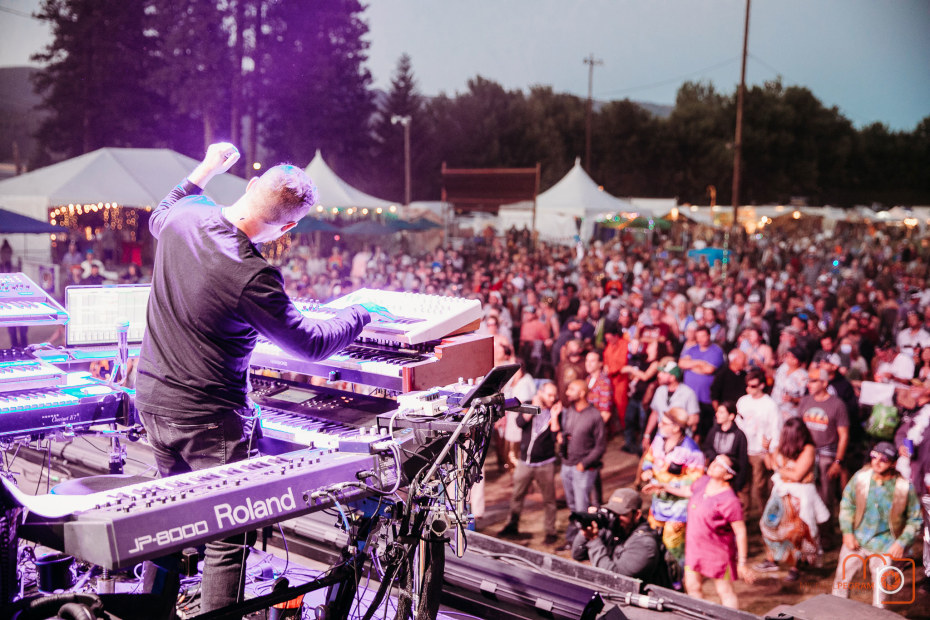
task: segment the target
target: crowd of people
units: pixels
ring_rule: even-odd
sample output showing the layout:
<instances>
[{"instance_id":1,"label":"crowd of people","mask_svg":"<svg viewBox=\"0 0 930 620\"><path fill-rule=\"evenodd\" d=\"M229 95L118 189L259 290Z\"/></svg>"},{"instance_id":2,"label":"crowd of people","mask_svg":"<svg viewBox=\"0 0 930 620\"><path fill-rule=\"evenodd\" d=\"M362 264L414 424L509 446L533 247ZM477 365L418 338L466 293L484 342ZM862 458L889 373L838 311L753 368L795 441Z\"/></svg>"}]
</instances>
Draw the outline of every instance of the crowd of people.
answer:
<instances>
[{"instance_id":1,"label":"crowd of people","mask_svg":"<svg viewBox=\"0 0 930 620\"><path fill-rule=\"evenodd\" d=\"M520 363L521 370L506 389L541 407L541 416L509 415L499 423L498 465L513 474L510 517L499 535L519 539L522 505L535 480L543 497L545 543L595 565L655 583L667 556L680 564L683 589L699 598L704 579L712 580L724 605L738 606L732 581L783 570L785 580L798 581L806 567L823 565L824 550L840 550L833 593L847 597L856 554L887 554L895 560L919 552L930 510L930 288L926 247L907 239L892 240L881 233L850 240L818 235L729 235L727 261L713 263L689 257L668 238L635 238L628 232L614 239L571 247L538 243L525 231L510 230L505 236L484 236L455 249L396 253L371 245L353 253L337 246L330 252L298 245L277 260L290 297L328 300L361 287L479 298L485 309L480 331L493 336L495 363ZM605 497L599 474L607 450L623 450L641 458L637 481ZM556 529L556 486L560 481L569 510L577 516L600 508L611 517L606 521L572 518L562 536ZM747 538L755 521L766 551L766 560L748 567ZM924 588L930 583L930 545L923 546ZM476 486L471 510L482 515L481 485ZM883 573L873 557L869 562L875 580ZM875 587L875 605L883 605L882 588ZM723 246L721 233L706 242Z\"/></svg>"},{"instance_id":2,"label":"crowd of people","mask_svg":"<svg viewBox=\"0 0 930 620\"><path fill-rule=\"evenodd\" d=\"M458 250L441 249L418 256L388 254L379 247L331 258L290 256L282 267L290 294L325 299L364 286L480 298L486 310L481 330L495 338L495 363L520 363L521 369L509 389L540 406L544 414L532 419L511 414L501 423L497 464L512 472L513 495L502 537L520 538L521 507L535 480L543 496L545 544L601 567L655 582L666 552L680 564L684 590L699 597L704 579L712 580L723 604L738 605L731 582L782 569L785 581L799 581L806 567L823 565L824 549L840 551L834 593L847 596L856 554L885 553L896 559L918 552L930 504L930 441L923 441L930 425L930 299L926 262L918 245L877 235L854 244L822 238L730 237L727 263L692 260L661 240L655 244L626 239L575 247L534 245L526 234L511 233ZM635 493L612 494L605 504L599 472L607 449L620 449L642 457ZM568 508L576 516L601 507L615 518L600 522L572 517L563 538L556 530L556 485L560 480ZM767 559L748 567L746 523L757 521ZM482 499L478 488L473 508L480 515ZM883 572L872 558L873 578Z\"/></svg>"}]
</instances>

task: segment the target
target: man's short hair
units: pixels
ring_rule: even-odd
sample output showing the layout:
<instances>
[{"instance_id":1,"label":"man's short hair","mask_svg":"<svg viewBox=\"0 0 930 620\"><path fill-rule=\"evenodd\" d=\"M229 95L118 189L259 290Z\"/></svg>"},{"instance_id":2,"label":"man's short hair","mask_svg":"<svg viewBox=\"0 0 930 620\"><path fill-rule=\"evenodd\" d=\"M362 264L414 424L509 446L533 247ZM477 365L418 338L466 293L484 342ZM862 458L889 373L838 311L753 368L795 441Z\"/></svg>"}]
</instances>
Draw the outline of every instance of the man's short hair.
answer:
<instances>
[{"instance_id":1,"label":"man's short hair","mask_svg":"<svg viewBox=\"0 0 930 620\"><path fill-rule=\"evenodd\" d=\"M271 168L260 177L256 187L258 199L255 203L257 207L259 216L266 224L283 225L292 221L298 221L305 216L318 200L318 190L302 168L289 164L280 164Z\"/></svg>"}]
</instances>

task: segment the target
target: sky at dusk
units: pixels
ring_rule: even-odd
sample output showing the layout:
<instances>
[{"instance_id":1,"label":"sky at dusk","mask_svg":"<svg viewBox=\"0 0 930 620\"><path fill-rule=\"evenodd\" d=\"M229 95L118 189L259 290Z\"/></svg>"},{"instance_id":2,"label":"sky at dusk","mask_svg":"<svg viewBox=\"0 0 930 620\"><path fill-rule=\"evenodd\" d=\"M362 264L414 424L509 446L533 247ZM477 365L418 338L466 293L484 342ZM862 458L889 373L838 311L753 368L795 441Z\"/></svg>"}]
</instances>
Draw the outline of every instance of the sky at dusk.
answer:
<instances>
[{"instance_id":1,"label":"sky at dusk","mask_svg":"<svg viewBox=\"0 0 930 620\"><path fill-rule=\"evenodd\" d=\"M671 105L681 84L686 80L712 82L719 92L731 94L738 83L746 0L371 0L364 16L370 28L369 67L376 87L387 88L401 53L409 53L421 93L427 95L464 93L469 79L480 75L513 90L548 84L558 92L588 95L588 66L582 61L591 54L602 63L594 68L593 93L597 100L629 99ZM930 113L930 0L753 0L751 6L747 82L750 86L781 77L783 84L808 87L825 106L835 106L859 128L878 121L895 130L910 131ZM39 0L0 0L0 66L22 66L50 40L47 26L28 16L39 7Z\"/></svg>"}]
</instances>

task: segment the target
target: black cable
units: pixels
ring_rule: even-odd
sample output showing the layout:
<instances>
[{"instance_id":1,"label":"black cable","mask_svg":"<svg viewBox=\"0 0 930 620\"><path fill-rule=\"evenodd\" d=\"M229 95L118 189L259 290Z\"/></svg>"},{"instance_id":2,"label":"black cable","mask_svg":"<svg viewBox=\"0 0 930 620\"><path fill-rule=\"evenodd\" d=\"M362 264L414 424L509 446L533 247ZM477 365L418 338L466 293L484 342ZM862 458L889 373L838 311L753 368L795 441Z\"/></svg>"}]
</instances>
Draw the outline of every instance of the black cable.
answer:
<instances>
[{"instance_id":1,"label":"black cable","mask_svg":"<svg viewBox=\"0 0 930 620\"><path fill-rule=\"evenodd\" d=\"M436 618L440 604L445 562L445 537L435 536L429 539L425 548L428 557L416 616L416 620L432 620Z\"/></svg>"},{"instance_id":2,"label":"black cable","mask_svg":"<svg viewBox=\"0 0 930 620\"><path fill-rule=\"evenodd\" d=\"M48 463L47 482L47 493L50 485L51 465L51 449L50 440L48 440L46 448L46 455L41 464L38 476L37 485L33 495L38 495L40 486L41 486L42 472L45 468L46 459L47 458ZM41 439L39 445L41 447Z\"/></svg>"}]
</instances>

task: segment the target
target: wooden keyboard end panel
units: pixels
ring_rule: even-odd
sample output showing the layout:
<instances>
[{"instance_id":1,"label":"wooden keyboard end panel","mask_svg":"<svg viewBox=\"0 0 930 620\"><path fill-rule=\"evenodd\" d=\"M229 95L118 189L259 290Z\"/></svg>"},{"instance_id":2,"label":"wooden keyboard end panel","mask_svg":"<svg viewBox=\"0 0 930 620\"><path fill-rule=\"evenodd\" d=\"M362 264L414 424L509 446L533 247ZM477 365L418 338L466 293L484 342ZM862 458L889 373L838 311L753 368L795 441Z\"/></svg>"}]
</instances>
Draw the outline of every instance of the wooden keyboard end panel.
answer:
<instances>
[{"instance_id":1,"label":"wooden keyboard end panel","mask_svg":"<svg viewBox=\"0 0 930 620\"><path fill-rule=\"evenodd\" d=\"M442 343L435 347L436 360L422 364L403 368L404 392L424 390L457 382L461 378L467 379L483 377L493 368L493 336L471 334L443 339Z\"/></svg>"}]
</instances>

